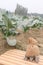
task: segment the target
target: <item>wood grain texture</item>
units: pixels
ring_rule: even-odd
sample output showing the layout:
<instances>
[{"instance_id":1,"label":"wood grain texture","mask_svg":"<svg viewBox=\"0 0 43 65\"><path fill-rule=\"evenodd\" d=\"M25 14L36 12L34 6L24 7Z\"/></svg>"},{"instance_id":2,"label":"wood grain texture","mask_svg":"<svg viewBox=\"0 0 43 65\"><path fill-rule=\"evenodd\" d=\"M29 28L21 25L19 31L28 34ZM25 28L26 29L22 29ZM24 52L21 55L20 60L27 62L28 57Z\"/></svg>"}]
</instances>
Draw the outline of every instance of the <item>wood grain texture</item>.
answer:
<instances>
[{"instance_id":1,"label":"wood grain texture","mask_svg":"<svg viewBox=\"0 0 43 65\"><path fill-rule=\"evenodd\" d=\"M24 60L25 52L25 51L18 50L16 49L12 49L14 50L10 50L6 52L1 55L0 56L0 65L43 65L43 56L39 56L40 58L40 59L39 63L31 62L29 60L27 61Z\"/></svg>"}]
</instances>

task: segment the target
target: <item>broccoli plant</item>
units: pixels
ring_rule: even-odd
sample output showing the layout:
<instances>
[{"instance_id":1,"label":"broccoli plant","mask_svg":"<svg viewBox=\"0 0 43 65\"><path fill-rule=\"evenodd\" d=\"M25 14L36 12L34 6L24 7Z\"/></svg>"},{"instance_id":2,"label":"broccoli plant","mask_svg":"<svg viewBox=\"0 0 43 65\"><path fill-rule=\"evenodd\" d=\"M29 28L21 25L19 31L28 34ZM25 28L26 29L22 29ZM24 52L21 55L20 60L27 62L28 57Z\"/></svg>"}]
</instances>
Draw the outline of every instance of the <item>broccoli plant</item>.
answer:
<instances>
[{"instance_id":1,"label":"broccoli plant","mask_svg":"<svg viewBox=\"0 0 43 65\"><path fill-rule=\"evenodd\" d=\"M30 27L26 25L27 26L23 26L23 29L25 33L28 29L29 30Z\"/></svg>"},{"instance_id":2,"label":"broccoli plant","mask_svg":"<svg viewBox=\"0 0 43 65\"><path fill-rule=\"evenodd\" d=\"M2 18L5 24L6 29L5 34L6 32L6 36L8 36L12 34L9 30L9 29L14 28L15 28L15 27L17 23L14 25L12 23L11 18L10 20L6 14L4 14L3 13Z\"/></svg>"}]
</instances>

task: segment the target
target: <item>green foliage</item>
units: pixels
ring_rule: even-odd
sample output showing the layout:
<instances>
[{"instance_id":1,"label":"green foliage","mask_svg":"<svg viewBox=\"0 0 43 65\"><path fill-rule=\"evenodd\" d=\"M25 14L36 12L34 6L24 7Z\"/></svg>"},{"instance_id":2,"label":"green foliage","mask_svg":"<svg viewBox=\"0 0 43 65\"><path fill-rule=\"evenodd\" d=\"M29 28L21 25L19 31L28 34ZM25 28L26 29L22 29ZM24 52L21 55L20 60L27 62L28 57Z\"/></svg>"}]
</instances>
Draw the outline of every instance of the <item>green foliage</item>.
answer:
<instances>
[{"instance_id":1,"label":"green foliage","mask_svg":"<svg viewBox=\"0 0 43 65\"><path fill-rule=\"evenodd\" d=\"M3 14L2 17L4 18L2 18L5 23L6 27L11 28L13 26L10 19L9 19L7 15Z\"/></svg>"},{"instance_id":2,"label":"green foliage","mask_svg":"<svg viewBox=\"0 0 43 65\"><path fill-rule=\"evenodd\" d=\"M19 20L11 18L11 20L16 22L17 21Z\"/></svg>"},{"instance_id":3,"label":"green foliage","mask_svg":"<svg viewBox=\"0 0 43 65\"><path fill-rule=\"evenodd\" d=\"M4 35L8 36L12 34L9 30L9 29L14 28L16 28L17 23L14 25L13 25L11 20L10 20L6 14L3 14L2 17L4 18L2 18L4 22L6 27L6 31L4 31Z\"/></svg>"},{"instance_id":4,"label":"green foliage","mask_svg":"<svg viewBox=\"0 0 43 65\"><path fill-rule=\"evenodd\" d=\"M43 24L39 23L35 23L32 27L33 28L39 28L43 26Z\"/></svg>"},{"instance_id":5,"label":"green foliage","mask_svg":"<svg viewBox=\"0 0 43 65\"><path fill-rule=\"evenodd\" d=\"M30 27L26 26L23 26L24 33L25 32L28 30L29 30Z\"/></svg>"},{"instance_id":6,"label":"green foliage","mask_svg":"<svg viewBox=\"0 0 43 65\"><path fill-rule=\"evenodd\" d=\"M30 19L26 16L22 16L24 17L21 19L25 20L23 19Z\"/></svg>"},{"instance_id":7,"label":"green foliage","mask_svg":"<svg viewBox=\"0 0 43 65\"><path fill-rule=\"evenodd\" d=\"M0 24L0 29L2 27Z\"/></svg>"}]
</instances>

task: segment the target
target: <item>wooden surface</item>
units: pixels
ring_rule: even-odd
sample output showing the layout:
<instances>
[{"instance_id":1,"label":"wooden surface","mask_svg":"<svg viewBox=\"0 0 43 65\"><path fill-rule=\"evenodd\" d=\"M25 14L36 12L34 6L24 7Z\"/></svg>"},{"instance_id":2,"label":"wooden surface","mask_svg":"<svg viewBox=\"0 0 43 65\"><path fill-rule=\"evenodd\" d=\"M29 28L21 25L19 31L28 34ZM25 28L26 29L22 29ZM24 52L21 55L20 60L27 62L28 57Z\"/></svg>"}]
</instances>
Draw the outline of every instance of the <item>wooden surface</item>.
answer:
<instances>
[{"instance_id":1,"label":"wooden surface","mask_svg":"<svg viewBox=\"0 0 43 65\"><path fill-rule=\"evenodd\" d=\"M29 60L27 61L24 60L25 52L26 51L16 50L18 49L15 49L7 51L1 55L0 56L0 65L43 65L43 56L39 56L40 58L40 59L39 63L31 62Z\"/></svg>"}]
</instances>

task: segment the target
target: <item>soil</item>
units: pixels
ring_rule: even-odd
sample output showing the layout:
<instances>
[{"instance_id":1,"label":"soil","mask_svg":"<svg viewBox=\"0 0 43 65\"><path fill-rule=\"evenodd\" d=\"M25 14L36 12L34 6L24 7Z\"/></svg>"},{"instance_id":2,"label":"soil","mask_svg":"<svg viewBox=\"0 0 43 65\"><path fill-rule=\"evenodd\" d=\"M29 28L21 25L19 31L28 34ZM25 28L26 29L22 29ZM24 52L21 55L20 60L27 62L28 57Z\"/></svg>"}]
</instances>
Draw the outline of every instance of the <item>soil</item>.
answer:
<instances>
[{"instance_id":1,"label":"soil","mask_svg":"<svg viewBox=\"0 0 43 65\"><path fill-rule=\"evenodd\" d=\"M28 38L31 37L35 38L38 42L38 46L40 49L40 54L43 55L43 28L39 29L31 29L26 32L24 32L18 31L22 34L18 35L16 35L15 38L17 39L17 43L15 47L11 47L9 46L4 38L3 34L0 32L0 54L4 53L8 50L16 48L22 50L26 50L28 44L27 41Z\"/></svg>"},{"instance_id":2,"label":"soil","mask_svg":"<svg viewBox=\"0 0 43 65\"><path fill-rule=\"evenodd\" d=\"M39 53L43 55L43 28L40 29L31 29L26 32L22 32L19 36L16 36L17 41L18 40L17 44L17 48L24 50L26 50L28 44L27 41L28 38L31 37L35 38L38 42L38 47L39 47L41 52Z\"/></svg>"}]
</instances>

